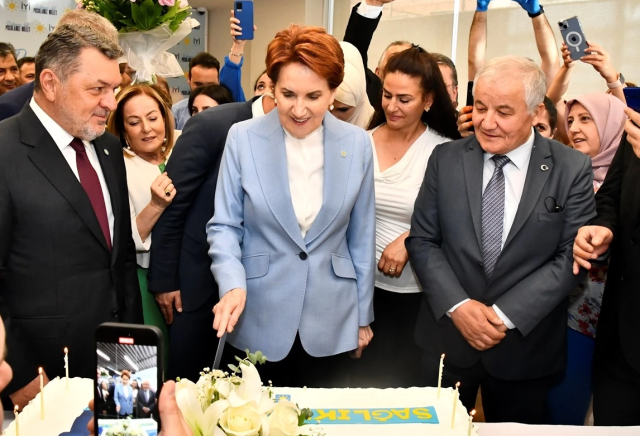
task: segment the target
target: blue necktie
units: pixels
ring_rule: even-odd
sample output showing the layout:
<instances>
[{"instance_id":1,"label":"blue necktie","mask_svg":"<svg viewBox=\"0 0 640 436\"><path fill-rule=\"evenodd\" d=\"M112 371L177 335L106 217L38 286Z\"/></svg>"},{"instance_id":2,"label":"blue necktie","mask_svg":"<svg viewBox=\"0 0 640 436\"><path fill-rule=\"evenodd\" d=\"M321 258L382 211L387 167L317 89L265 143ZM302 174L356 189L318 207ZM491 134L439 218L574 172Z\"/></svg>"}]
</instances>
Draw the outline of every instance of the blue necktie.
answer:
<instances>
[{"instance_id":1,"label":"blue necktie","mask_svg":"<svg viewBox=\"0 0 640 436\"><path fill-rule=\"evenodd\" d=\"M488 184L485 189L482 200L482 236L483 264L486 277L490 278L501 252L503 229L505 201L505 182L503 168L510 160L507 156L501 155L496 155L491 158L495 164L495 170Z\"/></svg>"}]
</instances>

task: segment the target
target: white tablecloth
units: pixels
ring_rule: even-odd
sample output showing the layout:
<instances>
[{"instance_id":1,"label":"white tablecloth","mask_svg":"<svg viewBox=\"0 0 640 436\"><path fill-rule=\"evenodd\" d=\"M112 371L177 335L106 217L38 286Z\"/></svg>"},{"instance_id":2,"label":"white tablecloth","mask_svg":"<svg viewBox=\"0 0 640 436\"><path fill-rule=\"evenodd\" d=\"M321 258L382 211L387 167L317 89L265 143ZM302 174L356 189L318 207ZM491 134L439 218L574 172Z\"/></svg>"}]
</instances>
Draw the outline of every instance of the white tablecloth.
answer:
<instances>
[{"instance_id":1,"label":"white tablecloth","mask_svg":"<svg viewBox=\"0 0 640 436\"><path fill-rule=\"evenodd\" d=\"M493 424L485 423L477 423L479 436L640 436L640 427L595 427L547 426L533 426L510 423ZM3 430L13 419L13 413L5 410Z\"/></svg>"},{"instance_id":2,"label":"white tablecloth","mask_svg":"<svg viewBox=\"0 0 640 436\"><path fill-rule=\"evenodd\" d=\"M619 427L559 426L540 425L540 426L518 424L512 423L501 423L497 424L487 423L477 423L478 431L479 436L640 436L640 427Z\"/></svg>"}]
</instances>

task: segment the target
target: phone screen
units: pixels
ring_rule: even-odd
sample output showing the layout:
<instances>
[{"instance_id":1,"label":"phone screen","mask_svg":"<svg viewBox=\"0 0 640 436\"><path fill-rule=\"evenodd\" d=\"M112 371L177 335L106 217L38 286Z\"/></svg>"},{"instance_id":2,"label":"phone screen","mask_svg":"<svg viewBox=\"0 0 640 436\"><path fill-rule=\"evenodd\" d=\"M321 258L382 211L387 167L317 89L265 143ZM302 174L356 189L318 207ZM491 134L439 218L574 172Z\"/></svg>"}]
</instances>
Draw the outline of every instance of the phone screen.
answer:
<instances>
[{"instance_id":1,"label":"phone screen","mask_svg":"<svg viewBox=\"0 0 640 436\"><path fill-rule=\"evenodd\" d=\"M157 399L162 378L162 374L158 364L158 341L150 334L137 335L135 329L126 334L123 328L104 329L100 326L96 343L97 365L97 374L94 395L94 406L98 436L109 434L140 434L150 436L157 436L159 431L157 407Z\"/></svg>"}]
</instances>

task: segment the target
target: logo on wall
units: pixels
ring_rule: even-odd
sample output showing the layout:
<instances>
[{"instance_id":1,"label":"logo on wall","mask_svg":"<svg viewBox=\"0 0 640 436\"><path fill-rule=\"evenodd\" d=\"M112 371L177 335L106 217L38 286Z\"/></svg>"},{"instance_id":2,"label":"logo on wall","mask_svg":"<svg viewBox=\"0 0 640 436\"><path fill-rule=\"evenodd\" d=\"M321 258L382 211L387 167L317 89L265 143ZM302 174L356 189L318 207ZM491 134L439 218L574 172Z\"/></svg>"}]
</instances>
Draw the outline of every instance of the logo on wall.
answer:
<instances>
[{"instance_id":1,"label":"logo on wall","mask_svg":"<svg viewBox=\"0 0 640 436\"><path fill-rule=\"evenodd\" d=\"M19 10L19 6L17 2L12 0L13 1L8 2L6 8L7 10L11 12L17 12L15 11Z\"/></svg>"},{"instance_id":2,"label":"logo on wall","mask_svg":"<svg viewBox=\"0 0 640 436\"><path fill-rule=\"evenodd\" d=\"M5 30L10 31L18 31L18 33L21 29L21 25L20 24L16 24L12 22L7 22L7 23L5 26Z\"/></svg>"},{"instance_id":3,"label":"logo on wall","mask_svg":"<svg viewBox=\"0 0 640 436\"><path fill-rule=\"evenodd\" d=\"M34 6L33 8L33 12L38 14L49 15L57 15L57 10L56 6L49 7L47 6Z\"/></svg>"},{"instance_id":4,"label":"logo on wall","mask_svg":"<svg viewBox=\"0 0 640 436\"><path fill-rule=\"evenodd\" d=\"M193 44L196 45L200 45L201 43L201 38L193 38Z\"/></svg>"},{"instance_id":5,"label":"logo on wall","mask_svg":"<svg viewBox=\"0 0 640 436\"><path fill-rule=\"evenodd\" d=\"M47 30L46 26L43 24L39 22L35 22L34 25L34 31L39 34L44 34ZM49 26L51 31L52 26Z\"/></svg>"}]
</instances>

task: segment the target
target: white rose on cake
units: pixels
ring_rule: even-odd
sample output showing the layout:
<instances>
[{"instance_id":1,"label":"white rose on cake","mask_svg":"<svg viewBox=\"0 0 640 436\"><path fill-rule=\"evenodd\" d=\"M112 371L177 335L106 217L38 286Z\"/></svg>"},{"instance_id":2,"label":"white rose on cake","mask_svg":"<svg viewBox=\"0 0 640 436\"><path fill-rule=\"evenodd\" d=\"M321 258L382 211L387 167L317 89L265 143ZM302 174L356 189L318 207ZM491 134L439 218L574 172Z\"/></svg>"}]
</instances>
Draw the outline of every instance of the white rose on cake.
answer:
<instances>
[{"instance_id":1,"label":"white rose on cake","mask_svg":"<svg viewBox=\"0 0 640 436\"><path fill-rule=\"evenodd\" d=\"M219 421L220 425L227 436L258 436L263 428L263 420L261 415L255 407L251 404L246 404L240 407L230 407L224 411ZM269 434L268 428L264 428L263 434Z\"/></svg>"},{"instance_id":2,"label":"white rose on cake","mask_svg":"<svg viewBox=\"0 0 640 436\"><path fill-rule=\"evenodd\" d=\"M280 400L276 405L273 411L269 417L270 431L270 436L299 436L301 428L299 424L300 411L294 403L284 400Z\"/></svg>"}]
</instances>

